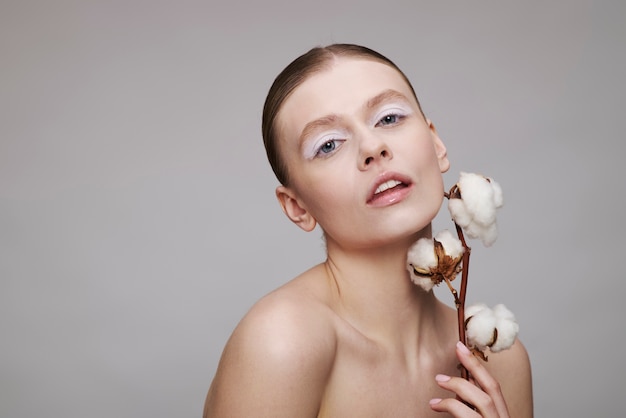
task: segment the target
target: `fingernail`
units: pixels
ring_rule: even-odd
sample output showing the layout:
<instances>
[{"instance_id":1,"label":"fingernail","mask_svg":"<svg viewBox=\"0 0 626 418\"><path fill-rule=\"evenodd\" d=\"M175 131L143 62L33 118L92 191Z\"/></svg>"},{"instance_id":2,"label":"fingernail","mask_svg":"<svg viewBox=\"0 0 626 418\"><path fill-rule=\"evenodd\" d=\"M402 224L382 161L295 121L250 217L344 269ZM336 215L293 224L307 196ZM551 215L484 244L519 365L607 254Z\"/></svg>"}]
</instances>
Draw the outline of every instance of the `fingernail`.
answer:
<instances>
[{"instance_id":1,"label":"fingernail","mask_svg":"<svg viewBox=\"0 0 626 418\"><path fill-rule=\"evenodd\" d=\"M446 382L450 380L451 379L450 376L442 374L438 374L435 376L435 380L439 382Z\"/></svg>"},{"instance_id":2,"label":"fingernail","mask_svg":"<svg viewBox=\"0 0 626 418\"><path fill-rule=\"evenodd\" d=\"M443 400L440 398L434 398L429 401L430 406L431 405L435 405L441 402Z\"/></svg>"},{"instance_id":3,"label":"fingernail","mask_svg":"<svg viewBox=\"0 0 626 418\"><path fill-rule=\"evenodd\" d=\"M471 354L470 350L460 341L458 342L457 343L457 347L461 353L467 355Z\"/></svg>"}]
</instances>

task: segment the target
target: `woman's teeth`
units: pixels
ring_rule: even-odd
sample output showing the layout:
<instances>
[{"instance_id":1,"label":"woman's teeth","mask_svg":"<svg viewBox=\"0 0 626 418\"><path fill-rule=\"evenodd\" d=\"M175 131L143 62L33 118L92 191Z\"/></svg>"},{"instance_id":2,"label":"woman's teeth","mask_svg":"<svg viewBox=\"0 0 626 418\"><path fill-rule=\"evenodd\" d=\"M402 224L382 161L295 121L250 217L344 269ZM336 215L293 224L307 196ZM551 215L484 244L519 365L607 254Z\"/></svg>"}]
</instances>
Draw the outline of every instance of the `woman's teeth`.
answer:
<instances>
[{"instance_id":1,"label":"woman's teeth","mask_svg":"<svg viewBox=\"0 0 626 418\"><path fill-rule=\"evenodd\" d=\"M390 180L385 182L378 186L379 187L375 190L374 194L378 194L396 186L400 184L402 184L403 183L397 180Z\"/></svg>"}]
</instances>

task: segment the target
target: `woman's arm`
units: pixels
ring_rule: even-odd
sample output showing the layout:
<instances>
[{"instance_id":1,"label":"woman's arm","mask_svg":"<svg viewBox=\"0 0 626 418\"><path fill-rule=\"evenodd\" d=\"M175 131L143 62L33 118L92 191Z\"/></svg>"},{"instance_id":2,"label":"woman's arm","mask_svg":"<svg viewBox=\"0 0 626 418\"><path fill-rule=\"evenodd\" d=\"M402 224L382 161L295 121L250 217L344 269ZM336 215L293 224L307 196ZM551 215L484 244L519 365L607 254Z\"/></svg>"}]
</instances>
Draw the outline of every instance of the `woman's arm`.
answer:
<instances>
[{"instance_id":1,"label":"woman's arm","mask_svg":"<svg viewBox=\"0 0 626 418\"><path fill-rule=\"evenodd\" d=\"M262 300L247 314L235 330L225 348L205 403L204 417L313 417L317 416L324 389L334 361L335 343L332 328L324 321L320 321L320 313L297 303L271 297Z\"/></svg>"}]
</instances>

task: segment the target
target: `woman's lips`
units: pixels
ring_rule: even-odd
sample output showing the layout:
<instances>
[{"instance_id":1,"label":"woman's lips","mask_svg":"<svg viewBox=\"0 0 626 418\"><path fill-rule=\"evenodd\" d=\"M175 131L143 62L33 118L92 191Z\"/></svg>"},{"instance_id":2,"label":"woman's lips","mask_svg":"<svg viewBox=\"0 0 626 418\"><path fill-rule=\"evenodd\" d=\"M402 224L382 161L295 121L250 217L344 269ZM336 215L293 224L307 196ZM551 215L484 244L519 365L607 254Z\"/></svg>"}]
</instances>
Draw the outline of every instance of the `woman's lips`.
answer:
<instances>
[{"instance_id":1,"label":"woman's lips","mask_svg":"<svg viewBox=\"0 0 626 418\"><path fill-rule=\"evenodd\" d=\"M410 180L397 174L385 174L380 176L372 189L367 202L368 205L376 207L380 207L394 204L404 199L410 192L411 188L411 184Z\"/></svg>"}]
</instances>

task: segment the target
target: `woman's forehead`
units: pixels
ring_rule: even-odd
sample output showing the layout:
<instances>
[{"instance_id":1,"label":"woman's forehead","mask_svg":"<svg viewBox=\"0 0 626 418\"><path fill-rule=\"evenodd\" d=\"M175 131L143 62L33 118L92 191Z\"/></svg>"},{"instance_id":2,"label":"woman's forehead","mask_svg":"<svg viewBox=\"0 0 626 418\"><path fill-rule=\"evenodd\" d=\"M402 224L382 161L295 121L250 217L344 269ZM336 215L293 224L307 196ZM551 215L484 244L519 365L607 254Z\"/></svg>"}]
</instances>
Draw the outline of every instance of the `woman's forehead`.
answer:
<instances>
[{"instance_id":1,"label":"woman's forehead","mask_svg":"<svg viewBox=\"0 0 626 418\"><path fill-rule=\"evenodd\" d=\"M347 113L354 112L363 107L373 98L388 90L395 91L417 105L410 87L400 72L391 66L374 60L359 58L348 58L342 57L337 59L320 71L307 78L301 85L297 87L285 101L278 116L282 128L287 129L302 126L311 120L333 114Z\"/></svg>"},{"instance_id":2,"label":"woman's forehead","mask_svg":"<svg viewBox=\"0 0 626 418\"><path fill-rule=\"evenodd\" d=\"M348 57L338 57L318 71L306 78L292 93L286 100L286 103L295 96L310 95L326 97L330 94L343 94L352 93L355 99L361 96L357 93L383 88L383 89L402 86L402 88L411 91L410 87L400 72L392 66L372 59ZM361 87L355 91L350 87ZM389 85L384 88L384 84Z\"/></svg>"}]
</instances>

